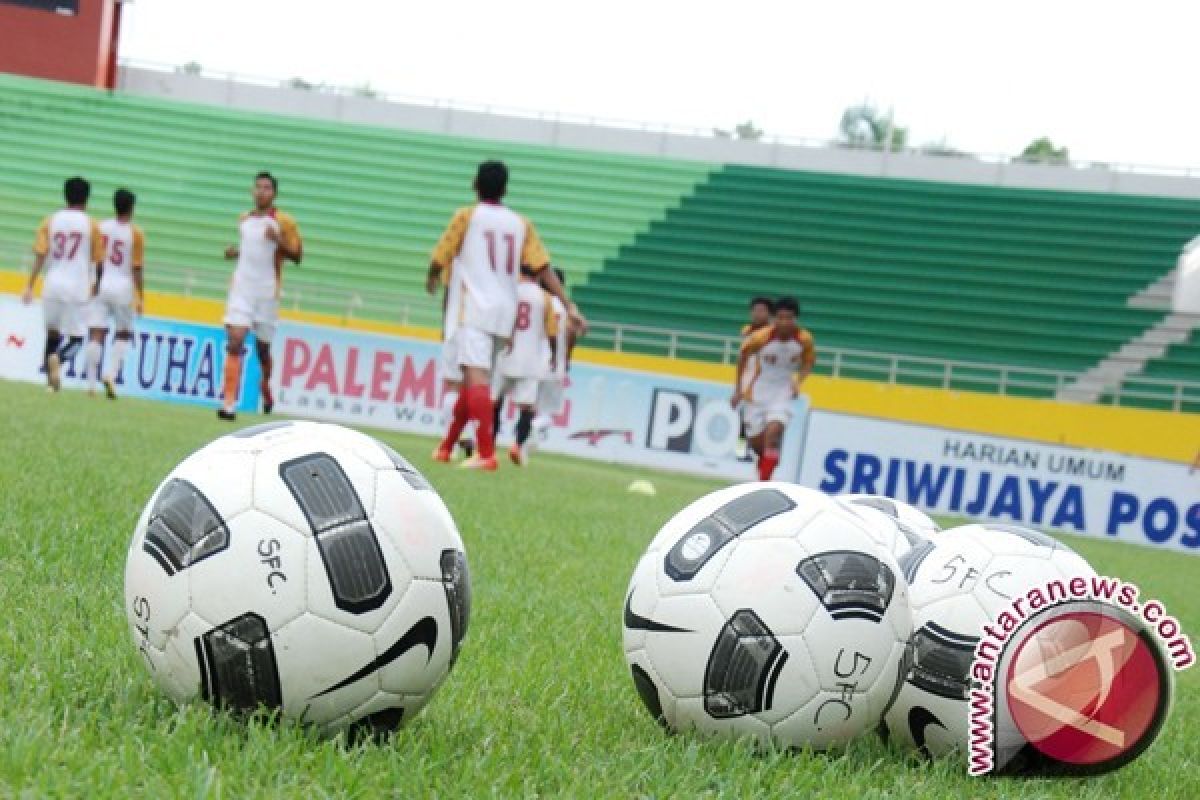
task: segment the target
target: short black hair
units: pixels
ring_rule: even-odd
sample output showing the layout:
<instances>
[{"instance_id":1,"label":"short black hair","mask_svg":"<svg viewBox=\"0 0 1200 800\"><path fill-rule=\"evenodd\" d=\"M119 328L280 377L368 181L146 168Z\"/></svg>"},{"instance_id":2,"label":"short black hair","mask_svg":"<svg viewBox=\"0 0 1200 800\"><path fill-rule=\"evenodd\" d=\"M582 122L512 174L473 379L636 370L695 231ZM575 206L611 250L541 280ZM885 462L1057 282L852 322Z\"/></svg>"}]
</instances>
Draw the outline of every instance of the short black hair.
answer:
<instances>
[{"instance_id":1,"label":"short black hair","mask_svg":"<svg viewBox=\"0 0 1200 800\"><path fill-rule=\"evenodd\" d=\"M502 161L490 160L479 164L475 180L475 188L483 200L498 201L503 197L506 191L508 176L508 169Z\"/></svg>"},{"instance_id":2,"label":"short black hair","mask_svg":"<svg viewBox=\"0 0 1200 800\"><path fill-rule=\"evenodd\" d=\"M537 277L538 273L529 265L522 265L520 268L520 274L523 276L533 278Z\"/></svg>"},{"instance_id":3,"label":"short black hair","mask_svg":"<svg viewBox=\"0 0 1200 800\"><path fill-rule=\"evenodd\" d=\"M565 287L567 283L564 271L559 268L554 268L554 272L562 286Z\"/></svg>"},{"instance_id":4,"label":"short black hair","mask_svg":"<svg viewBox=\"0 0 1200 800\"><path fill-rule=\"evenodd\" d=\"M778 299L775 304L775 311L789 311L798 316L800 312L800 307L796 299L790 296L785 296Z\"/></svg>"},{"instance_id":5,"label":"short black hair","mask_svg":"<svg viewBox=\"0 0 1200 800\"><path fill-rule=\"evenodd\" d=\"M255 182L264 179L268 180L272 184L273 191L278 192L278 181L269 171L262 171L255 175Z\"/></svg>"},{"instance_id":6,"label":"short black hair","mask_svg":"<svg viewBox=\"0 0 1200 800\"><path fill-rule=\"evenodd\" d=\"M63 187L65 200L68 206L84 205L88 201L90 194L90 184L84 178L76 176L66 180Z\"/></svg>"},{"instance_id":7,"label":"short black hair","mask_svg":"<svg viewBox=\"0 0 1200 800\"><path fill-rule=\"evenodd\" d=\"M749 306L752 310L755 306L762 305L767 307L768 311L773 313L776 308L775 302L767 296L756 296L750 300Z\"/></svg>"},{"instance_id":8,"label":"short black hair","mask_svg":"<svg viewBox=\"0 0 1200 800\"><path fill-rule=\"evenodd\" d=\"M114 209L118 215L123 216L130 214L132 212L136 199L135 195L127 189L121 188L114 193L113 200Z\"/></svg>"}]
</instances>

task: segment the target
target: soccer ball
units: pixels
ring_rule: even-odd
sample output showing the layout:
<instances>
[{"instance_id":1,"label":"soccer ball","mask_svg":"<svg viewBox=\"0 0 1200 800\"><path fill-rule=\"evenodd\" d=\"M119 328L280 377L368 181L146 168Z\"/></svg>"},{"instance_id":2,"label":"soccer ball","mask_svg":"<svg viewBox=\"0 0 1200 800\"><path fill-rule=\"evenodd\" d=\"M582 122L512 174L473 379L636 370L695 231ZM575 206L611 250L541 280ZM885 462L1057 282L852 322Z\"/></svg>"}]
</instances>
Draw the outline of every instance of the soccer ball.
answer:
<instances>
[{"instance_id":1,"label":"soccer ball","mask_svg":"<svg viewBox=\"0 0 1200 800\"><path fill-rule=\"evenodd\" d=\"M940 532L939 526L927 515L915 507L882 495L848 494L836 498L868 521L879 542L898 559L931 536Z\"/></svg>"},{"instance_id":2,"label":"soccer ball","mask_svg":"<svg viewBox=\"0 0 1200 800\"><path fill-rule=\"evenodd\" d=\"M313 725L327 735L352 726L355 733L385 733L423 708L454 663L469 620L470 590L464 547L453 520L437 493L401 455L369 436L333 425L287 420L248 428L216 440L181 462L154 492L136 527L126 564L125 607L135 646L157 685L180 704L198 696L219 707L242 712L264 708Z\"/></svg>"},{"instance_id":3,"label":"soccer ball","mask_svg":"<svg viewBox=\"0 0 1200 800\"><path fill-rule=\"evenodd\" d=\"M823 493L786 483L751 483L719 490L692 503L664 525L635 569L625 603L623 645L635 686L651 715L670 730L695 730L726 738L748 738L760 744L823 749L835 747L876 726L899 687L912 628L906 588L895 559L879 545L863 520Z\"/></svg>"},{"instance_id":4,"label":"soccer ball","mask_svg":"<svg viewBox=\"0 0 1200 800\"><path fill-rule=\"evenodd\" d=\"M969 674L983 626L994 621L1016 596L1051 580L1096 574L1087 562L1066 546L1037 531L1011 525L985 524L953 528L917 547L900 561L910 592L914 626L914 664L896 700L885 717L884 732L889 738L930 756L941 756L957 751L965 755L968 748L969 724L968 695L972 685Z\"/></svg>"}]
</instances>

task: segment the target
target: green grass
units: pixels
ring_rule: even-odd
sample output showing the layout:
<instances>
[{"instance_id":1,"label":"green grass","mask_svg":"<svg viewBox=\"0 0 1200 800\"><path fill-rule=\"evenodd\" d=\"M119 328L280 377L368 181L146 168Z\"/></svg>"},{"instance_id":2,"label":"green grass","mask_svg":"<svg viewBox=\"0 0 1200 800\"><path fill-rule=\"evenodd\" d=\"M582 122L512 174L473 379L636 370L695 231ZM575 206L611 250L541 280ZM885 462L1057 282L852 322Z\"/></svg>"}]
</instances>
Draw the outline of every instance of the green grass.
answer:
<instances>
[{"instance_id":1,"label":"green grass","mask_svg":"<svg viewBox=\"0 0 1200 800\"><path fill-rule=\"evenodd\" d=\"M125 399L114 404L72 393L49 397L38 387L0 382L0 401L5 409L0 455L0 797L384 797L597 797L1042 798L1200 798L1200 669L1180 675L1178 701L1165 732L1148 755L1119 773L1090 780L971 779L957 763L921 764L867 736L839 756L751 752L741 746L663 734L637 700L620 649L620 614L628 576L647 541L674 511L717 485L709 481L542 455L525 471L506 469L493 476L466 474L429 463L430 439L381 434L429 475L452 511L467 542L475 607L460 663L428 708L388 743L353 746L318 739L296 725L240 722L197 705L179 709L157 693L128 638L121 604L125 553L138 513L161 477L189 452L225 431L206 411ZM1078 538L1071 542L1102 571L1137 581L1194 631L1200 631L1200 559ZM635 477L650 477L659 489L656 498L626 494L625 487Z\"/></svg>"}]
</instances>

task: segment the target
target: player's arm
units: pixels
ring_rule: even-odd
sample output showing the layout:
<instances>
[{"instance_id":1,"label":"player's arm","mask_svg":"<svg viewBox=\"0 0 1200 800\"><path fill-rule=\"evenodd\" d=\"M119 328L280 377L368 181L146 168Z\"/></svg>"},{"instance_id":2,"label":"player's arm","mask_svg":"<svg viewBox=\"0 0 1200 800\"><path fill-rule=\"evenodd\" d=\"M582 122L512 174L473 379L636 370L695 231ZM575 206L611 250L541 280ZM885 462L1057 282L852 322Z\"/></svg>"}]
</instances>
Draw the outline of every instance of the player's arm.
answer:
<instances>
[{"instance_id":1,"label":"player's arm","mask_svg":"<svg viewBox=\"0 0 1200 800\"><path fill-rule=\"evenodd\" d=\"M98 225L92 220L90 226L91 258L95 266L95 281L91 290L91 297L98 295L99 287L107 255L107 242Z\"/></svg>"},{"instance_id":2,"label":"player's arm","mask_svg":"<svg viewBox=\"0 0 1200 800\"><path fill-rule=\"evenodd\" d=\"M276 260L276 278L278 287L282 277L282 259L287 259L298 265L301 261L303 254L303 246L297 223L294 218L287 214L279 213L276 218L277 226L268 226L266 233L267 238L276 244L277 254L282 258Z\"/></svg>"},{"instance_id":3,"label":"player's arm","mask_svg":"<svg viewBox=\"0 0 1200 800\"><path fill-rule=\"evenodd\" d=\"M531 221L524 219L526 229L520 263L534 272L541 287L552 295L560 300L567 311L569 319L578 326L581 336L587 329L587 323L577 307L567 296L565 290L553 269L550 268L550 256Z\"/></svg>"},{"instance_id":4,"label":"player's arm","mask_svg":"<svg viewBox=\"0 0 1200 800\"><path fill-rule=\"evenodd\" d=\"M436 244L432 253L426 280L426 291L431 295L435 294L443 275L448 276L454 260L461 251L471 217L471 208L463 208L457 210Z\"/></svg>"},{"instance_id":5,"label":"player's arm","mask_svg":"<svg viewBox=\"0 0 1200 800\"><path fill-rule=\"evenodd\" d=\"M26 288L22 295L23 303L28 304L32 302L35 284L44 267L49 250L49 217L42 221L37 230L33 247L34 259Z\"/></svg>"},{"instance_id":6,"label":"player's arm","mask_svg":"<svg viewBox=\"0 0 1200 800\"><path fill-rule=\"evenodd\" d=\"M736 408L743 398L743 379L746 367L751 357L762 349L765 343L769 341L770 329L765 329L768 333L766 339L760 334L751 336L745 339L740 348L735 374L734 390L731 399L731 406Z\"/></svg>"},{"instance_id":7,"label":"player's arm","mask_svg":"<svg viewBox=\"0 0 1200 800\"><path fill-rule=\"evenodd\" d=\"M135 289L135 312L139 314L143 313L144 307L144 235L140 228L134 227L133 244L132 277Z\"/></svg>"},{"instance_id":8,"label":"player's arm","mask_svg":"<svg viewBox=\"0 0 1200 800\"><path fill-rule=\"evenodd\" d=\"M806 331L802 331L799 335L800 340L804 346L804 352L800 368L794 375L794 388L797 394L801 385L809 376L815 366L816 358L815 344L812 335Z\"/></svg>"},{"instance_id":9,"label":"player's arm","mask_svg":"<svg viewBox=\"0 0 1200 800\"><path fill-rule=\"evenodd\" d=\"M558 315L555 311L551 296L547 292L544 301L544 312L543 323L544 331L548 341L550 353L550 369L555 371L557 364L557 351Z\"/></svg>"}]
</instances>

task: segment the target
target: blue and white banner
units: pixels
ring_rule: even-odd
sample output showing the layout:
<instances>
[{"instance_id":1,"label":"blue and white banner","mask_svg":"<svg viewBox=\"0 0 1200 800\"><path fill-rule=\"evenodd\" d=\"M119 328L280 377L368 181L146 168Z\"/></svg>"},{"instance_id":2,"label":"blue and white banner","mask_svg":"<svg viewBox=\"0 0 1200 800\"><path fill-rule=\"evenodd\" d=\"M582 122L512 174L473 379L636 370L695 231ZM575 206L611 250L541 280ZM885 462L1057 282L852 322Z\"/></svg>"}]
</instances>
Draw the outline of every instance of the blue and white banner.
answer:
<instances>
[{"instance_id":1,"label":"blue and white banner","mask_svg":"<svg viewBox=\"0 0 1200 800\"><path fill-rule=\"evenodd\" d=\"M885 494L933 513L1033 526L1200 554L1200 473L1192 473L1185 464L816 410L811 417L799 482L832 493L859 492Z\"/></svg>"},{"instance_id":2,"label":"blue and white banner","mask_svg":"<svg viewBox=\"0 0 1200 800\"><path fill-rule=\"evenodd\" d=\"M222 328L147 317L136 320L134 338L116 382L119 395L216 406L220 398L225 351L225 336ZM31 382L44 382L43 360L45 336L40 304L26 306L12 296L0 296L0 377ZM258 408L260 371L256 359L248 358L244 362L239 410L250 411ZM84 352L81 347L63 367L64 387L83 387ZM111 358L112 341L111 332L104 348L104 359Z\"/></svg>"},{"instance_id":3,"label":"blue and white banner","mask_svg":"<svg viewBox=\"0 0 1200 800\"><path fill-rule=\"evenodd\" d=\"M572 366L569 384L560 408L546 410L552 421L547 439L539 444L542 449L584 457L682 471L737 480L754 479L755 465L738 457L739 417L729 404L731 387L720 384L575 362ZM307 325L281 324L276 346L277 380L276 402L280 412L433 435L441 434L445 427L440 405L439 344ZM777 472L779 479L794 480L798 475L807 408L803 398L796 403ZM506 433L512 430L512 412L501 418Z\"/></svg>"}]
</instances>

